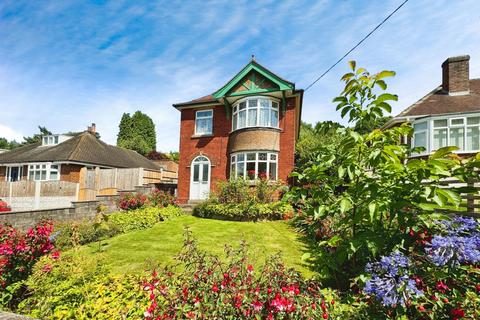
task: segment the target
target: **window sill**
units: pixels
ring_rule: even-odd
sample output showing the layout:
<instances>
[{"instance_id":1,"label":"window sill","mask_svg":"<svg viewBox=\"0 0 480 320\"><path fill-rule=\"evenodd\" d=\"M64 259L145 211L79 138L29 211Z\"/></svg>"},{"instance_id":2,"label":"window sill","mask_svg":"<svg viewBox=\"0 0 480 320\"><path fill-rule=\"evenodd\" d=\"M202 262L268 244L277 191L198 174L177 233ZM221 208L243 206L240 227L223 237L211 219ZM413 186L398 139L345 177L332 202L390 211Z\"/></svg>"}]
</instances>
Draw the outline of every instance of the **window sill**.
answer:
<instances>
[{"instance_id":1,"label":"window sill","mask_svg":"<svg viewBox=\"0 0 480 320\"><path fill-rule=\"evenodd\" d=\"M191 136L192 139L196 139L203 138L213 137L215 135L211 134L195 134Z\"/></svg>"},{"instance_id":2,"label":"window sill","mask_svg":"<svg viewBox=\"0 0 480 320\"><path fill-rule=\"evenodd\" d=\"M256 126L254 127L246 127L230 131L230 134L237 132L246 131L258 131L256 130L262 131L260 130L270 131L283 132L283 129L275 127L268 127Z\"/></svg>"}]
</instances>

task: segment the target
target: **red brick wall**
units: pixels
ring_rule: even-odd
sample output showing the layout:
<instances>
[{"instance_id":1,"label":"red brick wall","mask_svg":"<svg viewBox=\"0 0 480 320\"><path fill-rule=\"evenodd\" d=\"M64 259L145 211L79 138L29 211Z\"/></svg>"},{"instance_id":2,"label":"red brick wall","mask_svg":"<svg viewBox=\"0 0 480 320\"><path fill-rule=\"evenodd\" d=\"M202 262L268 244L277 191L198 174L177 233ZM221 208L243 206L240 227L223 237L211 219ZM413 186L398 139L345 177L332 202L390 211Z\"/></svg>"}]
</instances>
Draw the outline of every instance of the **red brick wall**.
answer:
<instances>
[{"instance_id":1,"label":"red brick wall","mask_svg":"<svg viewBox=\"0 0 480 320\"><path fill-rule=\"evenodd\" d=\"M80 169L84 166L72 164L62 164L61 167L60 172L61 170L61 176L60 180L62 181L66 181L70 182L79 183L80 173Z\"/></svg>"},{"instance_id":2,"label":"red brick wall","mask_svg":"<svg viewBox=\"0 0 480 320\"><path fill-rule=\"evenodd\" d=\"M231 129L231 120L227 119L225 109L223 105L219 105L212 108L185 109L181 111L180 144L179 150L180 154L178 174L178 200L182 203L187 202L189 198L190 180L190 166L193 159L198 155L202 154L209 158L211 165L211 189L215 190L216 183L220 180L226 180L227 175L228 161L227 146L229 133ZM213 120L213 137L193 138L195 127L195 112L201 109L214 109Z\"/></svg>"},{"instance_id":3,"label":"red brick wall","mask_svg":"<svg viewBox=\"0 0 480 320\"><path fill-rule=\"evenodd\" d=\"M224 105L220 105L215 107L192 109L185 109L181 111L180 146L180 154L178 176L178 198L179 202L183 203L187 202L189 198L190 180L190 166L193 159L200 154L207 156L210 160L212 165L211 172L211 190L214 191L218 180L226 180L229 175L229 156L227 148L228 144L228 139L231 128L231 119L227 119ZM280 149L278 167L278 178L287 183L288 177L294 167L294 157L296 137L296 119L299 108L296 106L298 99L293 97L287 99L287 109L285 113L281 115L279 125L282 130L280 140ZM213 124L213 137L193 138L195 125L195 112L201 109L214 109Z\"/></svg>"}]
</instances>

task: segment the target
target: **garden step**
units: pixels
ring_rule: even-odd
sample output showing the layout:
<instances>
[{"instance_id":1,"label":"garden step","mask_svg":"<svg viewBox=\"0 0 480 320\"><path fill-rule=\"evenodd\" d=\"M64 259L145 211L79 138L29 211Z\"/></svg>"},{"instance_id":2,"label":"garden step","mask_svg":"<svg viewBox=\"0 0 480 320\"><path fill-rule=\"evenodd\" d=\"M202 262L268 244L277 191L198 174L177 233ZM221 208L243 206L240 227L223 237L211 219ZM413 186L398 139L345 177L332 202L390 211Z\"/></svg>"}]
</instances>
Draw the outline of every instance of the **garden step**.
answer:
<instances>
[{"instance_id":1,"label":"garden step","mask_svg":"<svg viewBox=\"0 0 480 320\"><path fill-rule=\"evenodd\" d=\"M15 314L6 312L0 311L0 320L34 320L34 319L29 317Z\"/></svg>"}]
</instances>

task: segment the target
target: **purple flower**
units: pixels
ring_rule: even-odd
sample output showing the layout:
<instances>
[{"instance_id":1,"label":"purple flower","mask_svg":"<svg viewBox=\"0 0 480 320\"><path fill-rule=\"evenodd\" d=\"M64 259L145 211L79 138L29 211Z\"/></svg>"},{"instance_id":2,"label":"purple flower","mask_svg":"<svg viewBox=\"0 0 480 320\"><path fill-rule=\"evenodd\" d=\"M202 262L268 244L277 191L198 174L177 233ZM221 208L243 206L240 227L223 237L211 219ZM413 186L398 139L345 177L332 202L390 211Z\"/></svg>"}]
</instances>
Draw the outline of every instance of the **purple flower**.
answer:
<instances>
[{"instance_id":1,"label":"purple flower","mask_svg":"<svg viewBox=\"0 0 480 320\"><path fill-rule=\"evenodd\" d=\"M433 237L431 243L426 246L425 250L430 260L437 266L443 266L449 264L453 266L460 264L467 263L475 264L480 263L480 237L477 233L471 236L465 236L449 235L445 236L437 235Z\"/></svg>"},{"instance_id":2,"label":"purple flower","mask_svg":"<svg viewBox=\"0 0 480 320\"><path fill-rule=\"evenodd\" d=\"M478 233L480 224L477 220L471 217L466 217L456 216L451 220L442 221L441 224L445 229L446 233L452 235L458 235L465 234L469 235L471 234Z\"/></svg>"},{"instance_id":3,"label":"purple flower","mask_svg":"<svg viewBox=\"0 0 480 320\"><path fill-rule=\"evenodd\" d=\"M367 281L365 286L364 291L369 294L375 295L377 299L381 301L384 306L389 306L394 307L398 305L405 306L407 301L423 295L423 292L417 288L414 280L409 278L408 269L411 263L409 259L399 252L395 252L388 256L384 256L377 262L367 264L366 271L372 274L371 279Z\"/></svg>"}]
</instances>

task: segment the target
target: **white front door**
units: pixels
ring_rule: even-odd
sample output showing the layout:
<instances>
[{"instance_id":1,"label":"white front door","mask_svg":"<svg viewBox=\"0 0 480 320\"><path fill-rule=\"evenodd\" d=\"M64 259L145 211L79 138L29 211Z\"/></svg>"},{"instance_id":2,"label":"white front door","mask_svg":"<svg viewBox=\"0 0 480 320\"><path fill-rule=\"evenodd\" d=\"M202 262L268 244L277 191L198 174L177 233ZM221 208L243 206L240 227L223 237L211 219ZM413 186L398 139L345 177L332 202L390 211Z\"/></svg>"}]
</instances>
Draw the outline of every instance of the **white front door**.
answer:
<instances>
[{"instance_id":1,"label":"white front door","mask_svg":"<svg viewBox=\"0 0 480 320\"><path fill-rule=\"evenodd\" d=\"M204 156L198 156L192 161L191 170L190 193L190 200L202 200L208 198L210 190L210 162L208 158Z\"/></svg>"}]
</instances>

